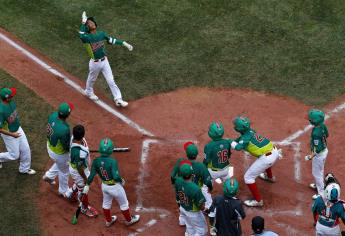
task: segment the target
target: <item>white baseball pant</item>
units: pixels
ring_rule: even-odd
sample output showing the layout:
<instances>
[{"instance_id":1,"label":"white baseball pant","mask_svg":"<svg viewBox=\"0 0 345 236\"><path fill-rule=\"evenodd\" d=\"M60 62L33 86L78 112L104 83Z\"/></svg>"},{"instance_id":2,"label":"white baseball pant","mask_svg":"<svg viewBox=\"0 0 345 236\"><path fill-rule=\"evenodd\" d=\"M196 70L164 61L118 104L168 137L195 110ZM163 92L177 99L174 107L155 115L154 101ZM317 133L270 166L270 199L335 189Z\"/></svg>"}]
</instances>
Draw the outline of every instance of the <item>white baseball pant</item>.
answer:
<instances>
[{"instance_id":1,"label":"white baseball pant","mask_svg":"<svg viewBox=\"0 0 345 236\"><path fill-rule=\"evenodd\" d=\"M317 154L316 154L312 160L312 174L315 180L315 183L317 188L318 194L322 195L324 191L324 167L328 152L328 150L326 147L323 151Z\"/></svg>"},{"instance_id":2,"label":"white baseball pant","mask_svg":"<svg viewBox=\"0 0 345 236\"><path fill-rule=\"evenodd\" d=\"M5 162L20 159L19 170L20 173L25 173L30 169L31 163L31 152L27 138L22 128L20 126L17 132L22 136L15 138L7 135L1 134L1 136L5 144L7 151L8 152L4 152L0 153L0 162Z\"/></svg>"},{"instance_id":3,"label":"white baseball pant","mask_svg":"<svg viewBox=\"0 0 345 236\"><path fill-rule=\"evenodd\" d=\"M340 228L339 225L337 225L334 227L328 227L323 225L318 222L317 221L316 227L315 236L340 236L341 234Z\"/></svg>"},{"instance_id":4,"label":"white baseball pant","mask_svg":"<svg viewBox=\"0 0 345 236\"><path fill-rule=\"evenodd\" d=\"M213 169L208 168L208 170L211 176L213 181L219 178L224 182L229 178L229 166L226 167L220 170L216 171L212 170Z\"/></svg>"},{"instance_id":5,"label":"white baseball pant","mask_svg":"<svg viewBox=\"0 0 345 236\"><path fill-rule=\"evenodd\" d=\"M180 210L180 214L183 218L185 222L186 225L186 229L185 236L203 236L207 235L208 232L207 223L203 214L201 211L195 212L186 211L181 205Z\"/></svg>"},{"instance_id":6,"label":"white baseball pant","mask_svg":"<svg viewBox=\"0 0 345 236\"><path fill-rule=\"evenodd\" d=\"M57 175L58 177L59 183L59 187L58 191L60 194L64 194L67 192L68 188L69 167L68 162L70 161L70 157L68 152L64 154L57 154L52 151L49 147L47 144L47 149L49 156L54 162L54 163L51 167L44 175L50 179L55 179Z\"/></svg>"},{"instance_id":7,"label":"white baseball pant","mask_svg":"<svg viewBox=\"0 0 345 236\"><path fill-rule=\"evenodd\" d=\"M69 167L69 172L74 182L79 188L83 188L85 185L84 179L82 177L79 173L78 170L75 169L70 166ZM90 172L88 168L86 168L85 167L84 172L87 178L90 174Z\"/></svg>"},{"instance_id":8,"label":"white baseball pant","mask_svg":"<svg viewBox=\"0 0 345 236\"><path fill-rule=\"evenodd\" d=\"M102 205L103 209L111 209L112 205L112 201L114 197L119 206L121 211L125 211L129 209L129 205L125 191L122 185L118 183L114 185L107 185L103 183L102 184L103 200L103 204Z\"/></svg>"},{"instance_id":9,"label":"white baseball pant","mask_svg":"<svg viewBox=\"0 0 345 236\"><path fill-rule=\"evenodd\" d=\"M201 189L202 193L204 196L206 200L205 207L205 208L210 209L210 208L212 204L212 197L208 190L208 187L205 185L203 185Z\"/></svg>"},{"instance_id":10,"label":"white baseball pant","mask_svg":"<svg viewBox=\"0 0 345 236\"><path fill-rule=\"evenodd\" d=\"M277 160L279 156L279 154L278 150L274 147L271 152L271 155L265 156L267 155L263 155L257 158L254 162L248 169L245 174L244 177L245 184L251 184L255 183L255 179L268 168L272 166Z\"/></svg>"},{"instance_id":11,"label":"white baseball pant","mask_svg":"<svg viewBox=\"0 0 345 236\"><path fill-rule=\"evenodd\" d=\"M100 61L96 62L92 59L90 59L89 64L89 72L86 84L86 93L90 94L94 93L93 86L97 79L100 72L102 72L103 75L110 89L113 96L114 100L121 99L122 99L122 95L120 90L116 83L115 82L113 74L107 58L106 56L103 61L99 60Z\"/></svg>"}]
</instances>

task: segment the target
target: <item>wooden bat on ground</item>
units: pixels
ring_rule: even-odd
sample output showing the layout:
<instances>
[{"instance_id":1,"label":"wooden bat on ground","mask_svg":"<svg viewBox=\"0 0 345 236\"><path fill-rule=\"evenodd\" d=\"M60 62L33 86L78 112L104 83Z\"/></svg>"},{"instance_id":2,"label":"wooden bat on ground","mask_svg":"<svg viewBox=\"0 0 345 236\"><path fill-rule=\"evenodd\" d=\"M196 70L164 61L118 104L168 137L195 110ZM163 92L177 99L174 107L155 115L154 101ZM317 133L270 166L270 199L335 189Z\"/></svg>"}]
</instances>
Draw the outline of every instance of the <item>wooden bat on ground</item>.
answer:
<instances>
[{"instance_id":1,"label":"wooden bat on ground","mask_svg":"<svg viewBox=\"0 0 345 236\"><path fill-rule=\"evenodd\" d=\"M115 148L114 147L113 152L130 152L130 148L128 147L117 147L119 148ZM98 150L90 150L90 152L98 152Z\"/></svg>"}]
</instances>

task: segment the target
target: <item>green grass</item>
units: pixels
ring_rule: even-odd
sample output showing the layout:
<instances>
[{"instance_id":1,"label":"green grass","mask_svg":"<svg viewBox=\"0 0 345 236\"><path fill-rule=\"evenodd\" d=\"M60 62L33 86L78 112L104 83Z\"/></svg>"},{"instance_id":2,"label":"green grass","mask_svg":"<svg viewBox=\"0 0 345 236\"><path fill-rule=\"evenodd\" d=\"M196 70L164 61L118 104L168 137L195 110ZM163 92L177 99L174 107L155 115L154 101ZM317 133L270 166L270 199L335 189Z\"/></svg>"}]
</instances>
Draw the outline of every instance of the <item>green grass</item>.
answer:
<instances>
[{"instance_id":1,"label":"green grass","mask_svg":"<svg viewBox=\"0 0 345 236\"><path fill-rule=\"evenodd\" d=\"M324 105L337 96L345 92L345 58L342 54L345 50L345 2L341 0L308 0L304 1L290 0L283 1L273 0L252 1L248 0L164 0L113 0L101 1L79 0L69 1L65 0L53 1L44 0L24 1L1 0L0 26L12 32L24 41L66 68L70 72L85 80L88 68L88 60L86 52L79 39L77 32L82 11L86 10L89 16L95 16L100 28L110 34L126 40L134 45L134 51L130 52L119 46L107 46L107 50L116 79L126 99L132 100L160 92L170 91L182 87L192 86L249 88L276 94L291 96L311 105ZM101 78L96 85L110 95L109 90Z\"/></svg>"},{"instance_id":2,"label":"green grass","mask_svg":"<svg viewBox=\"0 0 345 236\"><path fill-rule=\"evenodd\" d=\"M1 211L0 216L0 235L19 235L23 236L28 235L40 235L39 214L37 204L39 204L39 182L44 172L48 156L46 150L46 140L45 133L47 118L50 112L52 112L52 108L30 90L25 87L9 75L0 70L0 87L17 87L17 94L15 98L18 108L18 112L20 117L21 125L28 139L32 153L32 166L38 173L33 176L22 175L18 173L19 162L15 161L3 163L3 169L0 169L0 207ZM0 152L5 150L2 138L0 144Z\"/></svg>"}]
</instances>

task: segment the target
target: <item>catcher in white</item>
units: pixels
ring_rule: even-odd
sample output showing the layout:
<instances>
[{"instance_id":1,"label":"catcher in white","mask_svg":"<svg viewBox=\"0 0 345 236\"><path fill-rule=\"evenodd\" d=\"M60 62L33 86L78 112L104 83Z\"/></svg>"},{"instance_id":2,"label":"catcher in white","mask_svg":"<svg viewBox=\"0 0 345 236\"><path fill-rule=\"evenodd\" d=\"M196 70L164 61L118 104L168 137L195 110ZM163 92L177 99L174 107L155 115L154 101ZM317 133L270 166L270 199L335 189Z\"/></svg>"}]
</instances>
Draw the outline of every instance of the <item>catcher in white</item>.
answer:
<instances>
[{"instance_id":1,"label":"catcher in white","mask_svg":"<svg viewBox=\"0 0 345 236\"><path fill-rule=\"evenodd\" d=\"M122 45L126 47L129 51L133 51L133 46L124 41L108 36L105 32L101 31L97 31L97 24L93 17L87 17L85 11L84 11L82 15L82 23L80 27L79 36L82 41L85 45L88 53L90 57L89 66L89 72L86 84L85 95L95 101L99 99L94 93L93 87L96 80L101 71L110 89L114 99L116 106L123 107L128 106L128 102L124 101L120 90L116 83L115 83L113 74L106 55L105 50L104 41L112 45Z\"/></svg>"}]
</instances>

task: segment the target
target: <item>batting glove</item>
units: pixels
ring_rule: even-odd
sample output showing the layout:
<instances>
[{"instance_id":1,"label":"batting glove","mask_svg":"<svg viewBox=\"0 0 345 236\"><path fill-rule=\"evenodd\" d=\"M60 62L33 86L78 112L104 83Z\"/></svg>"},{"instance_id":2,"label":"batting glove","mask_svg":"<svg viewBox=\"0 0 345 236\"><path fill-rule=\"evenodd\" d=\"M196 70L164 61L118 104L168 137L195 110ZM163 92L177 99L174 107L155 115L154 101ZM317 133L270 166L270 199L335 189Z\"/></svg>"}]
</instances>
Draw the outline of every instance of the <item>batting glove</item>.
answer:
<instances>
[{"instance_id":1,"label":"batting glove","mask_svg":"<svg viewBox=\"0 0 345 236\"><path fill-rule=\"evenodd\" d=\"M84 11L83 10L82 17L82 24L85 24L87 20L86 12Z\"/></svg>"},{"instance_id":2,"label":"batting glove","mask_svg":"<svg viewBox=\"0 0 345 236\"><path fill-rule=\"evenodd\" d=\"M306 155L305 158L306 161L312 160L312 159L311 155Z\"/></svg>"},{"instance_id":3,"label":"batting glove","mask_svg":"<svg viewBox=\"0 0 345 236\"><path fill-rule=\"evenodd\" d=\"M85 185L85 187L83 189L82 193L84 194L88 194L89 189L89 185Z\"/></svg>"},{"instance_id":4,"label":"batting glove","mask_svg":"<svg viewBox=\"0 0 345 236\"><path fill-rule=\"evenodd\" d=\"M123 42L123 44L126 48L127 47L128 50L131 51L133 50L133 46L127 43L128 42Z\"/></svg>"}]
</instances>

